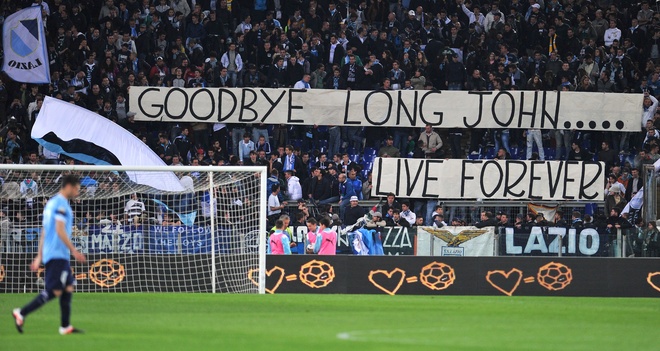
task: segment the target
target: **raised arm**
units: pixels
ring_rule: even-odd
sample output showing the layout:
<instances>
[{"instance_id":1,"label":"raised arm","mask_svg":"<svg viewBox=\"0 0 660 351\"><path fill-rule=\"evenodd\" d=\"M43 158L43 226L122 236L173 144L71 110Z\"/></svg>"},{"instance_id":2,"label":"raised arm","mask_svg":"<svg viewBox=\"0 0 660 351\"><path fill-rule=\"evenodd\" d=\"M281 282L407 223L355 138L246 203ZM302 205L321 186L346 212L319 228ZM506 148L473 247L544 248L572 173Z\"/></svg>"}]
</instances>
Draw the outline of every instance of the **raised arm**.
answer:
<instances>
[{"instance_id":1,"label":"raised arm","mask_svg":"<svg viewBox=\"0 0 660 351\"><path fill-rule=\"evenodd\" d=\"M475 14L465 6L464 2L462 2L461 5L461 7L464 13L469 17Z\"/></svg>"}]
</instances>

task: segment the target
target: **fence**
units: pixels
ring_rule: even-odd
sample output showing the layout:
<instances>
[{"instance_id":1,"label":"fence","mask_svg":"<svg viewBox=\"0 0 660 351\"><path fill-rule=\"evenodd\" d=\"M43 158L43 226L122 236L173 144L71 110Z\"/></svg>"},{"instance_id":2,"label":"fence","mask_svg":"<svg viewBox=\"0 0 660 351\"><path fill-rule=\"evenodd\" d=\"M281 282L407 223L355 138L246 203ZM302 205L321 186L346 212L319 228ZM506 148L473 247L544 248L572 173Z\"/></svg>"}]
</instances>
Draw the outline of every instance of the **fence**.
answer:
<instances>
[{"instance_id":1,"label":"fence","mask_svg":"<svg viewBox=\"0 0 660 351\"><path fill-rule=\"evenodd\" d=\"M337 254L358 253L368 242L372 245L379 245L380 249L369 253L380 252L385 255L452 256L556 256L616 257L659 257L657 233L637 228L621 229L592 228L572 229L549 227L536 227L519 230L512 227L484 228L483 233L491 233L474 240L463 235L474 235L475 227L447 227L443 228L421 227L385 227L366 230L363 234L377 239L360 241L362 246L356 247L355 232L348 232L342 227L333 227L339 234L337 245ZM155 255L185 255L206 254L211 252L210 229L203 227L119 226L108 228L92 225L77 232L72 241L78 250L86 254L112 255L116 254ZM34 255L37 250L39 228L15 227L0 231L0 253ZM291 225L292 241L298 245L292 250L294 254L305 254L307 228L302 225ZM237 253L227 245L223 238L230 235L231 229L218 227L215 248L216 255L229 255ZM257 250L257 232L240 239L245 250Z\"/></svg>"}]
</instances>

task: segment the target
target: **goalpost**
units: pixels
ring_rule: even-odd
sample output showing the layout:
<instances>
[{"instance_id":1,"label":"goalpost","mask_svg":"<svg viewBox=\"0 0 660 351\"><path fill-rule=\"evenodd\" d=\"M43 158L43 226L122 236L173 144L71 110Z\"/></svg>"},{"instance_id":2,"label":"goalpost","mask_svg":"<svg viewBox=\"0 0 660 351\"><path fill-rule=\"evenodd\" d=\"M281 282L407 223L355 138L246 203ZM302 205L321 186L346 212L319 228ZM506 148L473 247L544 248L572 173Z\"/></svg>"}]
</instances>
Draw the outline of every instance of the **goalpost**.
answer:
<instances>
[{"instance_id":1,"label":"goalpost","mask_svg":"<svg viewBox=\"0 0 660 351\"><path fill-rule=\"evenodd\" d=\"M43 208L47 200L59 191L61 175L72 173L81 178L81 195L71 203L74 214L73 244L87 256L87 264L72 261L72 268L77 280L77 290L92 292L194 292L265 293L267 177L266 167L219 166L141 166L12 165L2 164L0 170L0 292L35 292L43 289L43 269L32 273L28 267L38 248Z\"/></svg>"}]
</instances>

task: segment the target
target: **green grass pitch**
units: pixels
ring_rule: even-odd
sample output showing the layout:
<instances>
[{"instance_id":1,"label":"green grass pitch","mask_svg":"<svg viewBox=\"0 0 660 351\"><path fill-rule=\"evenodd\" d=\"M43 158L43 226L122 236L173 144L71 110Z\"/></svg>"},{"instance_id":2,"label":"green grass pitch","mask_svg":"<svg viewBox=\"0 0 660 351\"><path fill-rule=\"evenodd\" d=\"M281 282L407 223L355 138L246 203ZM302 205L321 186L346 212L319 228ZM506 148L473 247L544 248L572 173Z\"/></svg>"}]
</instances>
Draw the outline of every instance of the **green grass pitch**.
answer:
<instances>
[{"instance_id":1,"label":"green grass pitch","mask_svg":"<svg viewBox=\"0 0 660 351\"><path fill-rule=\"evenodd\" d=\"M13 307L22 305L34 296L30 294L0 294L0 350L67 350L186 350L312 350L316 351L377 350L549 350L558 351L581 350L660 350L657 333L660 322L660 299L574 298L434 296L277 295L183 294L145 294L78 294L74 296L72 318L73 325L87 331L84 335L61 336L57 334L59 319L59 305L55 300L26 319L25 334L19 335L14 328L10 312Z\"/></svg>"}]
</instances>

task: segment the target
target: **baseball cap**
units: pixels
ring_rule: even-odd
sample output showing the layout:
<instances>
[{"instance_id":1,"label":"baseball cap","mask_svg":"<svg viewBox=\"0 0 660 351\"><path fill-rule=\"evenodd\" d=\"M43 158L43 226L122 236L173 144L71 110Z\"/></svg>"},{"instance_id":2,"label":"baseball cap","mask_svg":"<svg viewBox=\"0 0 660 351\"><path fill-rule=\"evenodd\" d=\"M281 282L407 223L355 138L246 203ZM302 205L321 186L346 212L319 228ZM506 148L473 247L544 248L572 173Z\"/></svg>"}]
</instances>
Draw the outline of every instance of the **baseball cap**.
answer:
<instances>
[{"instance_id":1,"label":"baseball cap","mask_svg":"<svg viewBox=\"0 0 660 351\"><path fill-rule=\"evenodd\" d=\"M409 16L415 16L416 14L414 10L410 10L408 13Z\"/></svg>"},{"instance_id":2,"label":"baseball cap","mask_svg":"<svg viewBox=\"0 0 660 351\"><path fill-rule=\"evenodd\" d=\"M358 197L356 196L352 196L350 199L350 201L359 201Z\"/></svg>"}]
</instances>

